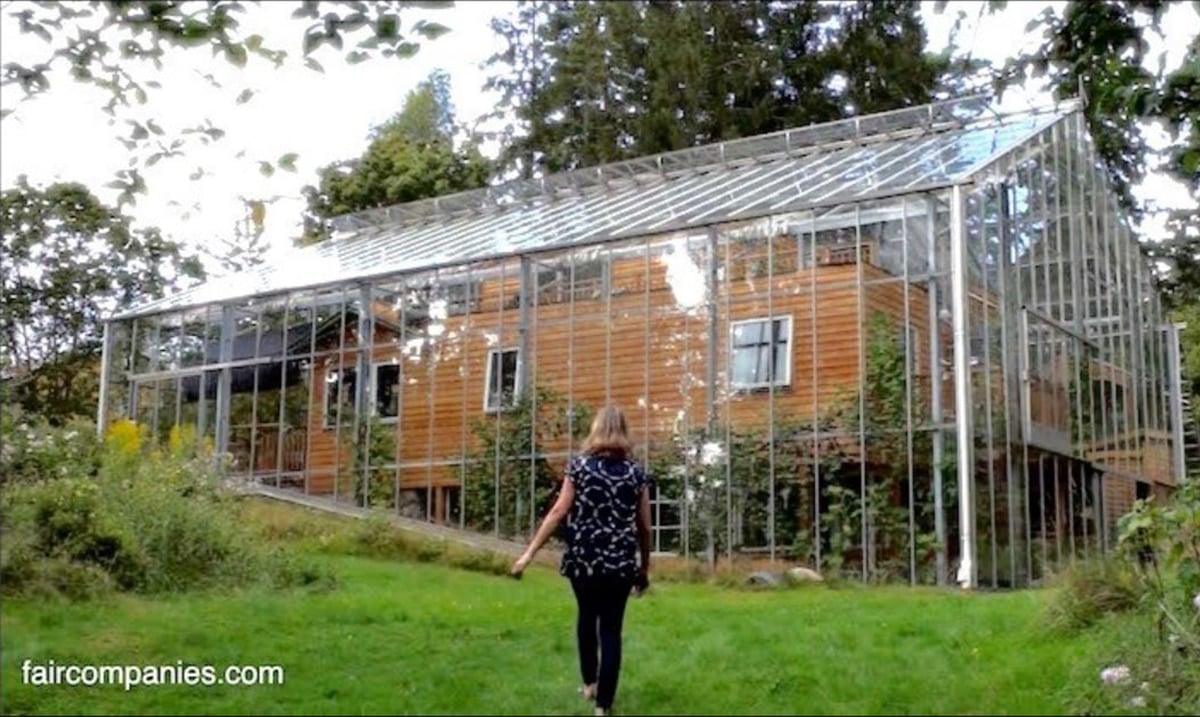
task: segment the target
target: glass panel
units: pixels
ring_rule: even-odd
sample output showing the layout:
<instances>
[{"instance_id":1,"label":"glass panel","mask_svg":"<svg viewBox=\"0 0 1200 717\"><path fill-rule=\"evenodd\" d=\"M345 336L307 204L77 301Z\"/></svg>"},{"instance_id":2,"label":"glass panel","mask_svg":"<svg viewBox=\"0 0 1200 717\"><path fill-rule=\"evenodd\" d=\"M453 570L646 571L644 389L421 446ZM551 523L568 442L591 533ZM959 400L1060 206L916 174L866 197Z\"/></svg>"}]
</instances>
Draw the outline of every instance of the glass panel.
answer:
<instances>
[{"instance_id":1,"label":"glass panel","mask_svg":"<svg viewBox=\"0 0 1200 717\"><path fill-rule=\"evenodd\" d=\"M376 414L381 418L396 418L398 414L398 393L401 370L399 365L395 363L387 363L376 365L376 381L374 389Z\"/></svg>"},{"instance_id":2,"label":"glass panel","mask_svg":"<svg viewBox=\"0 0 1200 717\"><path fill-rule=\"evenodd\" d=\"M747 385L755 382L755 378L758 359L756 349L740 349L734 352L733 363L733 375L732 380L735 385Z\"/></svg>"}]
</instances>

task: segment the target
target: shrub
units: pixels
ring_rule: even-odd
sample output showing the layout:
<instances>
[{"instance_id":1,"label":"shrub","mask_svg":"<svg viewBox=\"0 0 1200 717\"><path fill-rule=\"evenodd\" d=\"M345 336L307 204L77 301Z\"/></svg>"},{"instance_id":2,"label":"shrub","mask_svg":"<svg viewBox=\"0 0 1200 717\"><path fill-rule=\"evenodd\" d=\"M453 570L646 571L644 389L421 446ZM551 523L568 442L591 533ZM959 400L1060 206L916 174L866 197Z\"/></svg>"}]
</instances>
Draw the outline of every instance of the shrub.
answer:
<instances>
[{"instance_id":1,"label":"shrub","mask_svg":"<svg viewBox=\"0 0 1200 717\"><path fill-rule=\"evenodd\" d=\"M99 466L100 446L93 423L77 420L60 427L51 426L46 420L33 414L26 414L20 408L5 404L0 415L0 483L37 481L57 478L86 476L95 473Z\"/></svg>"},{"instance_id":2,"label":"shrub","mask_svg":"<svg viewBox=\"0 0 1200 717\"><path fill-rule=\"evenodd\" d=\"M43 474L4 484L0 508L6 534L0 554L0 577L8 594L40 595L57 594L76 600L115 590L155 593L264 583L277 586L315 583L321 579L320 572L280 549L263 546L255 530L239 521L233 498L223 490L212 458L180 432L164 452L141 440L140 428L130 422L116 423L98 452L97 468L93 472L64 477ZM92 431L84 431L73 440L92 440Z\"/></svg>"},{"instance_id":3,"label":"shrub","mask_svg":"<svg viewBox=\"0 0 1200 717\"><path fill-rule=\"evenodd\" d=\"M1133 586L1144 611L1119 625L1120 631L1106 641L1106 663L1088 665L1094 672L1085 689L1073 697L1078 714L1111 714L1137 712L1160 714L1200 714L1200 484L1193 477L1182 484L1172 500L1162 505L1153 500L1141 500L1118 522L1119 552L1134 579Z\"/></svg>"},{"instance_id":4,"label":"shrub","mask_svg":"<svg viewBox=\"0 0 1200 717\"><path fill-rule=\"evenodd\" d=\"M1136 578L1127 565L1118 559L1094 558L1080 561L1059 574L1051 587L1052 593L1046 616L1047 626L1053 630L1070 633L1085 629L1097 623L1107 615L1122 613L1137 608L1140 599Z\"/></svg>"}]
</instances>

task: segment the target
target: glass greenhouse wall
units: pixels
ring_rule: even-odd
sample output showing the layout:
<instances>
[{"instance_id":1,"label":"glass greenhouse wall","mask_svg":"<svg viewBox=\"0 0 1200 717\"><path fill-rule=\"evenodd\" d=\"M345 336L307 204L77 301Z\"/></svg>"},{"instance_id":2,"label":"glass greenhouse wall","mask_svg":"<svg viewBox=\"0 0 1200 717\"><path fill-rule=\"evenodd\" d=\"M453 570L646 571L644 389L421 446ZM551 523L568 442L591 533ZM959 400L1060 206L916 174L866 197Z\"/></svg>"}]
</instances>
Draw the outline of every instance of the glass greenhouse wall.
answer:
<instances>
[{"instance_id":1,"label":"glass greenhouse wall","mask_svg":"<svg viewBox=\"0 0 1200 717\"><path fill-rule=\"evenodd\" d=\"M610 402L624 409L653 485L653 550L705 561L788 561L871 581L1004 586L1035 584L1054 566L1114 546L1116 520L1139 497L1172 489L1182 472L1177 334L1163 314L1136 238L1123 217L1075 104L1004 117L992 114L985 99L970 99L804 128L344 217L344 236L301 251L279 266L212 283L112 316L107 326L100 424L131 417L159 440L193 436L226 457L230 474L264 487L392 510L403 516L506 537L528 538L548 508L565 462L579 447L595 411Z\"/></svg>"}]
</instances>

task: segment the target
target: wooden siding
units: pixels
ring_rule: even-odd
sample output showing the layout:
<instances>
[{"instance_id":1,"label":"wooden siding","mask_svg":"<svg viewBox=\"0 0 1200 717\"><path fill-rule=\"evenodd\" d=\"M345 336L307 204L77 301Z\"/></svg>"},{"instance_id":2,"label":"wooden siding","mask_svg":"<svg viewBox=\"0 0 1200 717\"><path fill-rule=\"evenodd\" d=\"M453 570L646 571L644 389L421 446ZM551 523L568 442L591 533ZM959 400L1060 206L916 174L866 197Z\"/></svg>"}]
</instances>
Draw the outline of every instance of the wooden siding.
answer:
<instances>
[{"instance_id":1,"label":"wooden siding","mask_svg":"<svg viewBox=\"0 0 1200 717\"><path fill-rule=\"evenodd\" d=\"M872 265L834 264L814 267L786 261L775 264L789 269L769 279L743 261L722 277L716 299L715 420L742 426L763 423L772 404L776 414L805 422L829 413L841 397L853 397L860 379L860 354L868 337L862 329L877 314L885 315L901 341L906 315L915 339L915 397L927 410L913 422L927 422L933 367L953 356L950 326L941 324L942 357L929 356L929 302L924 286L905 282ZM528 352L522 354L527 381L595 410L609 400L625 409L635 441L641 445L665 441L680 427L705 425L710 388L705 384L709 317L704 303L690 311L678 306L664 262L657 257L614 258L609 271L609 293L582 281L572 302L565 292L541 291L529 308ZM475 424L496 419L496 414L483 410L489 351L522 347L519 269L510 262L503 278L482 281L472 309L445 318L435 339L425 329L376 327L370 361L400 365L399 416L382 424L394 431L396 451L387 468L398 476L400 489L459 485L462 457L475 449ZM310 376L313 388L307 443L308 489L313 493L348 492L353 480L349 467L353 448L352 412L338 431L324 426L329 373L341 360L346 368L356 367L355 329L348 326L345 348L339 355L336 336L322 345ZM729 340L734 323L770 316L790 319L790 382L773 390L733 390L729 385ZM1145 476L1168 480L1169 456L1160 441L1147 441L1140 454ZM1035 417L1041 417L1062 399L1050 388L1049 395L1036 388L1031 395ZM941 379L944 421L954 419L953 380ZM555 465L575 446L565 437L542 448L554 454ZM1138 472L1136 459L1103 452L1113 468ZM997 406L1002 405L1003 389L999 365L993 365L991 389ZM404 318L387 305L376 312L397 327ZM982 371L976 377L976 394L984 390ZM858 441L848 441L847 452L856 453Z\"/></svg>"},{"instance_id":2,"label":"wooden siding","mask_svg":"<svg viewBox=\"0 0 1200 717\"><path fill-rule=\"evenodd\" d=\"M609 400L625 409L637 442L666 440L678 426L705 424L708 402L706 376L708 317L704 306L689 312L677 306L662 262L640 259L613 260L610 296L531 306L527 376L531 384L551 389L595 410ZM861 302L856 265L836 265L791 271L773 278L748 275L723 283L717 301L716 420L743 424L763 421L773 400L775 413L804 421L833 409L841 391L854 392L859 382L860 323L878 312L894 321L898 339L905 312L904 282L873 266L863 266ZM483 409L489 350L520 348L520 307L509 298L518 296L519 278L514 271L510 279L483 282L477 311L445 318L443 334L417 351L410 350L425 331L397 335L377 329L371 360L398 363L402 368L398 418L394 420L401 487L458 484L458 461L475 446L474 423L496 417ZM768 317L790 319L790 382L773 390L736 390L729 387L730 332L735 322ZM332 491L335 464L346 464L350 428L342 427L340 450L336 430L324 428L328 369L337 367L336 351L315 362L309 448L310 491ZM907 294L909 316L920 339L916 345L918 373L929 374L927 294L923 288L910 284ZM565 452L573 448L565 437L545 450ZM354 366L354 350L343 352L344 367Z\"/></svg>"}]
</instances>

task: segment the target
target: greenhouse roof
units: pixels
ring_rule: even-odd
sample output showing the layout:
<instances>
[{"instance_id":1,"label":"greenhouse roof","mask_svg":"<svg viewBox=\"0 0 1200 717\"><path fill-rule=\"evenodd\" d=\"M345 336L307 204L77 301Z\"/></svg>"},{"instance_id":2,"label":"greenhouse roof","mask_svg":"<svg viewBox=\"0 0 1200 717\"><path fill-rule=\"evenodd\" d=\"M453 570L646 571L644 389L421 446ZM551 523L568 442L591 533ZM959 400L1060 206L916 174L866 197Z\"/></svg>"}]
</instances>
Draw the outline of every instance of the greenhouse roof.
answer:
<instances>
[{"instance_id":1,"label":"greenhouse roof","mask_svg":"<svg viewBox=\"0 0 1200 717\"><path fill-rule=\"evenodd\" d=\"M1075 103L1005 115L994 113L987 97L976 97L804 127L459 193L334 218L334 239L290 252L283 262L215 280L120 313L114 319L149 314L405 272L548 249L650 235L927 190L965 182L1002 155L1028 141L1075 108Z\"/></svg>"}]
</instances>

